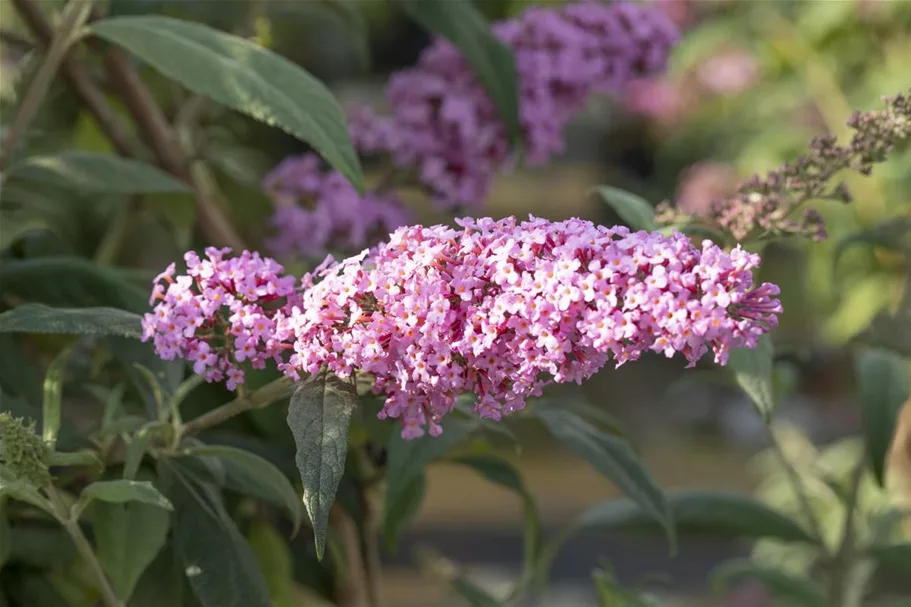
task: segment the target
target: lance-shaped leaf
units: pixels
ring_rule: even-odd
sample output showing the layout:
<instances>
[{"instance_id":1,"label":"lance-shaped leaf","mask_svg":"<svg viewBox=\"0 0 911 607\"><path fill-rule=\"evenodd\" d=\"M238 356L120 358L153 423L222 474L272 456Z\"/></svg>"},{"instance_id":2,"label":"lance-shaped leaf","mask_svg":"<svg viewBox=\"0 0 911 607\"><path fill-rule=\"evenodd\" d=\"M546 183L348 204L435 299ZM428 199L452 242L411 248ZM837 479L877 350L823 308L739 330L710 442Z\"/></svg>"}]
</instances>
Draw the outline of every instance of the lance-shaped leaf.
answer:
<instances>
[{"instance_id":1,"label":"lance-shaped leaf","mask_svg":"<svg viewBox=\"0 0 911 607\"><path fill-rule=\"evenodd\" d=\"M422 473L414 478L404 490L398 494L398 498L394 504L387 505L385 515L382 522L382 534L387 550L391 553L395 553L398 538L406 526L419 512L426 494L426 476Z\"/></svg>"},{"instance_id":2,"label":"lance-shaped leaf","mask_svg":"<svg viewBox=\"0 0 911 607\"><path fill-rule=\"evenodd\" d=\"M80 150L69 150L50 156L31 156L10 167L8 173L8 178L51 184L65 188L100 194L123 194L179 193L188 192L187 187L159 169L143 163L117 156Z\"/></svg>"},{"instance_id":3,"label":"lance-shaped leaf","mask_svg":"<svg viewBox=\"0 0 911 607\"><path fill-rule=\"evenodd\" d=\"M48 368L43 385L42 439L53 449L60 429L61 421L61 409L64 375L71 351L67 349L59 354Z\"/></svg>"},{"instance_id":4,"label":"lance-shaped leaf","mask_svg":"<svg viewBox=\"0 0 911 607\"><path fill-rule=\"evenodd\" d=\"M268 461L250 452L227 446L215 446L205 445L190 448L182 452L188 456L215 457L221 460L225 468L225 484L227 488L262 499L285 509L291 518L295 535L301 522L301 502L293 486L281 471Z\"/></svg>"},{"instance_id":5,"label":"lance-shaped leaf","mask_svg":"<svg viewBox=\"0 0 911 607\"><path fill-rule=\"evenodd\" d=\"M875 348L863 350L857 354L855 361L859 396L863 416L865 443L875 477L880 486L884 485L886 458L891 444L902 406L909 399L909 378L908 363L898 355L888 350Z\"/></svg>"},{"instance_id":6,"label":"lance-shaped leaf","mask_svg":"<svg viewBox=\"0 0 911 607\"><path fill-rule=\"evenodd\" d=\"M760 337L755 348L739 348L731 351L728 363L728 368L733 374L740 388L745 392L764 421L768 422L771 418L776 407L775 392L773 382L773 360L774 352L771 340L767 334Z\"/></svg>"},{"instance_id":7,"label":"lance-shaped leaf","mask_svg":"<svg viewBox=\"0 0 911 607\"><path fill-rule=\"evenodd\" d=\"M167 498L161 494L151 482L126 480L113 480L111 481L99 481L91 484L84 488L79 498L73 507L74 514L78 515L91 501L96 500L112 503L126 503L135 501L152 505L167 510L173 510L173 507Z\"/></svg>"},{"instance_id":8,"label":"lance-shaped leaf","mask_svg":"<svg viewBox=\"0 0 911 607\"><path fill-rule=\"evenodd\" d=\"M345 469L348 441L348 430L351 416L357 405L357 393L353 378L341 379L333 374L323 371L300 386L291 399L287 420L297 445L296 461L303 484L303 501L313 525L317 556L321 561L324 552L329 513L334 502L338 486Z\"/></svg>"},{"instance_id":9,"label":"lance-shaped leaf","mask_svg":"<svg viewBox=\"0 0 911 607\"><path fill-rule=\"evenodd\" d=\"M83 308L55 308L40 304L24 304L0 314L0 333L32 333L90 335L115 335L137 339L141 338L141 316L119 309L105 307Z\"/></svg>"},{"instance_id":10,"label":"lance-shaped leaf","mask_svg":"<svg viewBox=\"0 0 911 607\"><path fill-rule=\"evenodd\" d=\"M627 441L599 430L574 413L554 408L543 408L536 412L551 434L573 453L585 459L599 472L612 482L642 508L644 512L661 524L667 536L672 551L676 551L676 538L673 516L665 495Z\"/></svg>"},{"instance_id":11,"label":"lance-shaped leaf","mask_svg":"<svg viewBox=\"0 0 911 607\"><path fill-rule=\"evenodd\" d=\"M362 169L348 134L345 113L325 85L297 65L274 53L245 39L216 30L202 24L161 16L127 16L107 19L93 23L90 28L93 33L128 50L163 74L195 92L262 122L277 127L311 145L331 165L342 173L359 191L363 191Z\"/></svg>"},{"instance_id":12,"label":"lance-shaped leaf","mask_svg":"<svg viewBox=\"0 0 911 607\"><path fill-rule=\"evenodd\" d=\"M654 207L641 197L621 189L609 186L600 186L594 189L598 194L617 214L624 223L632 230L643 230L652 231L658 229L654 218L655 212Z\"/></svg>"}]
</instances>

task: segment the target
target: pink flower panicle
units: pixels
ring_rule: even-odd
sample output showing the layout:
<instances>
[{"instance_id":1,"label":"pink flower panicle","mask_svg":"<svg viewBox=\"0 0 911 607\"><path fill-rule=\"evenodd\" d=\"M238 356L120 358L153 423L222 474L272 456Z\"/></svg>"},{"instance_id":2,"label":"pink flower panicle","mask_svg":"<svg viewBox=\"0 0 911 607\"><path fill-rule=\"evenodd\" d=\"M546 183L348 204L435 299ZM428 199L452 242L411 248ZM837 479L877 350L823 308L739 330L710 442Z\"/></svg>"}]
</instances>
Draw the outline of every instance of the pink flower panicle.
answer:
<instances>
[{"instance_id":1,"label":"pink flower panicle","mask_svg":"<svg viewBox=\"0 0 911 607\"><path fill-rule=\"evenodd\" d=\"M322 254L329 250L353 251L362 249L369 243L379 241L395 229L410 222L411 218L401 201L391 194L368 193L363 198L339 171L323 172L320 168L320 159L315 153L288 157L265 178L263 186L276 203L276 209L271 221L274 236L265 243L269 251L278 256L312 256Z\"/></svg>"},{"instance_id":2,"label":"pink flower panicle","mask_svg":"<svg viewBox=\"0 0 911 607\"><path fill-rule=\"evenodd\" d=\"M526 163L540 166L564 150L564 126L583 109L593 93L616 93L633 79L662 72L679 32L661 9L622 2L609 4L594 0L585 0L555 8L531 7L514 19L495 24L492 31L514 52L519 83L519 115ZM367 107L351 112L348 127L356 147L361 153L389 155L396 167L413 172L443 210L483 203L497 173L513 165L507 134L493 101L458 48L439 36L421 55L416 66L393 74L385 91L393 115L380 117ZM276 235L269 246L277 255L322 253L332 245L353 252L378 241L372 237L410 223L398 200L383 192L360 198L335 170L319 176L315 154L283 161L266 179L263 187L279 204L272 222Z\"/></svg>"},{"instance_id":3,"label":"pink flower panicle","mask_svg":"<svg viewBox=\"0 0 911 607\"><path fill-rule=\"evenodd\" d=\"M155 304L154 311L144 316L142 341L152 339L157 353L163 360L184 359L192 362L194 371L210 382L226 380L227 389L233 390L244 381L244 373L239 364L249 361L253 368L262 369L270 359L279 363L289 335L281 331L285 328L283 300L294 293L296 279L292 276L281 276L284 268L273 260L245 250L239 257L227 258L231 250L210 247L205 250L205 259L201 259L195 252L187 252L184 257L188 274L175 277L176 268L174 263L155 279L150 304Z\"/></svg>"},{"instance_id":4,"label":"pink flower panicle","mask_svg":"<svg viewBox=\"0 0 911 607\"><path fill-rule=\"evenodd\" d=\"M422 435L426 426L433 436L441 432L440 419L452 410L457 396L467 391L478 395L476 413L492 420L524 407L526 398L539 395L546 383L576 381L589 377L613 357L618 366L651 350L670 356L681 352L692 366L711 348L718 363L725 364L731 348L755 346L758 337L776 325L781 308L776 285L753 286L752 273L760 258L737 247L728 254L707 240L697 249L683 234L632 233L625 227L604 228L579 219L555 223L533 217L527 222L461 219L460 228L414 226L397 230L386 244L338 263L328 260L315 272L304 277L304 295L281 320L283 333L293 336L293 355L279 368L292 377L326 368L344 378L359 369L375 376L375 392L387 395L381 418L401 418L406 439Z\"/></svg>"}]
</instances>

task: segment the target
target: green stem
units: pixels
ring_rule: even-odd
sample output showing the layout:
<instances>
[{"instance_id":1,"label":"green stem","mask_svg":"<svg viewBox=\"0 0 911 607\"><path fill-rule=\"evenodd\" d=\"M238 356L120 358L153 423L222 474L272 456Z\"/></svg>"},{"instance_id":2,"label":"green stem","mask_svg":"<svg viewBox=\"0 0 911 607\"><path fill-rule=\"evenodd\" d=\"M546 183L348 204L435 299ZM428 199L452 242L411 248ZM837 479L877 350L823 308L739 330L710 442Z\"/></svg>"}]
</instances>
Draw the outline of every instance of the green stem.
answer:
<instances>
[{"instance_id":1,"label":"green stem","mask_svg":"<svg viewBox=\"0 0 911 607\"><path fill-rule=\"evenodd\" d=\"M55 487L50 486L45 490L54 507L56 516L73 542L79 554L89 565L97 579L102 602L105 607L124 607L124 603L118 598L102 566L95 553L93 548L80 527L78 517L72 517L61 496Z\"/></svg>"},{"instance_id":2,"label":"green stem","mask_svg":"<svg viewBox=\"0 0 911 607\"><path fill-rule=\"evenodd\" d=\"M856 513L859 503L859 495L860 487L866 467L866 460L864 457L853 471L846 506L846 513L843 529L839 546L831 561L829 568L829 602L832 607L857 607L863 595L863 580L854 579L856 546Z\"/></svg>"},{"instance_id":3,"label":"green stem","mask_svg":"<svg viewBox=\"0 0 911 607\"><path fill-rule=\"evenodd\" d=\"M822 527L811 504L807 490L798 472L793 464L789 459L777 437L770 426L766 425L772 449L783 468L796 495L800 508L803 512L810 527L812 533L818 541L823 550L827 552L822 531Z\"/></svg>"},{"instance_id":4,"label":"green stem","mask_svg":"<svg viewBox=\"0 0 911 607\"><path fill-rule=\"evenodd\" d=\"M224 422L247 411L267 406L290 395L293 390L293 383L290 379L282 377L254 391L237 398L182 425L179 432L179 437L190 436L208 428Z\"/></svg>"},{"instance_id":5,"label":"green stem","mask_svg":"<svg viewBox=\"0 0 911 607\"><path fill-rule=\"evenodd\" d=\"M20 139L25 133L43 103L51 84L71 45L77 38L80 30L89 17L92 5L92 0L71 0L63 10L61 23L55 34L47 53L24 97L18 112L9 128L6 136L0 146L0 171L4 170Z\"/></svg>"}]
</instances>

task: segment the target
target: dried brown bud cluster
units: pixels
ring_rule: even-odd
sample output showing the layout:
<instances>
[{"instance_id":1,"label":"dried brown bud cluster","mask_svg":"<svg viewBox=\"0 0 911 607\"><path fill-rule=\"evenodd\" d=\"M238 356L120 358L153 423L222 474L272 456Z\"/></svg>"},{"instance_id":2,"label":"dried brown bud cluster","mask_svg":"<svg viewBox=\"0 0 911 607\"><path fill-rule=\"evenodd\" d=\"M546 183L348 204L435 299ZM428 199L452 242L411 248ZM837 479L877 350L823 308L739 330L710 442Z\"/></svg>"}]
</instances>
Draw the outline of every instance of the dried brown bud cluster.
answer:
<instances>
[{"instance_id":1,"label":"dried brown bud cluster","mask_svg":"<svg viewBox=\"0 0 911 607\"><path fill-rule=\"evenodd\" d=\"M816 137L811 141L809 153L761 177L757 175L740 184L737 194L730 198L713 201L705 218L739 241L772 236L799 235L822 241L826 236L824 221L816 209L806 209L800 217L793 217L796 210L807 201L820 199L850 202L852 197L843 183L832 183L836 174L845 169L851 169L863 175L870 175L875 164L884 162L894 146L911 135L911 89L906 93L884 99L887 108L881 110L855 113L847 123L855 132L847 145L840 145L833 136ZM662 226L684 222L689 218L678 209L665 202L658 205L656 219Z\"/></svg>"}]
</instances>

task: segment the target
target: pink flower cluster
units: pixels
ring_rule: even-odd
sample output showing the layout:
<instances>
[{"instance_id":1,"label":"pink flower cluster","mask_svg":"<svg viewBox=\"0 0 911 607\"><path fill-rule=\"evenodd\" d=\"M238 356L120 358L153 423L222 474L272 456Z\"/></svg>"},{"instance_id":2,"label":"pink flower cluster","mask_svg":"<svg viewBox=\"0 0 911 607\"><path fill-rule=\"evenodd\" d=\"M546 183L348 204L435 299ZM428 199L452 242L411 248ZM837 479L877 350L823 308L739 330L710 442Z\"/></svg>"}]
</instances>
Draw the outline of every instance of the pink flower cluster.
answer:
<instances>
[{"instance_id":1,"label":"pink flower cluster","mask_svg":"<svg viewBox=\"0 0 911 607\"><path fill-rule=\"evenodd\" d=\"M441 432L440 419L452 409L457 395L471 391L479 396L475 411L493 420L520 408L549 382L579 381L592 375L613 355L618 366L651 350L671 356L680 351L692 365L711 348L718 363L724 364L731 348L755 346L757 338L775 325L781 309L775 284L753 285L751 272L760 259L738 248L728 254L707 240L699 250L685 236L629 231L626 227L605 228L577 219L556 223L534 218L519 224L510 219L458 220L461 229L416 226L396 230L387 244L335 264L330 258L315 273L305 276L303 297L282 320L288 324L281 331L293 336L293 356L279 368L292 377L325 367L343 377L359 370L375 376L375 391L388 397L380 417L401 418L405 438L421 436L426 425L433 436Z\"/></svg>"},{"instance_id":2,"label":"pink flower cluster","mask_svg":"<svg viewBox=\"0 0 911 607\"><path fill-rule=\"evenodd\" d=\"M626 2L604 3L597 0L585 0L556 8L530 7L517 18L495 24L492 31L511 49L515 57L520 87L519 107L525 159L529 165L541 165L564 149L564 125L582 109L592 94L617 92L631 79L663 71L670 50L677 40L677 30L662 11ZM390 153L398 167L416 167L420 180L432 190L436 202L444 208L482 204L497 172L511 161L506 131L491 99L460 51L445 39L439 38L422 53L417 65L393 75L387 87L387 97L394 115L380 119L364 109L352 117L351 131L357 147L365 152Z\"/></svg>"},{"instance_id":3,"label":"pink flower cluster","mask_svg":"<svg viewBox=\"0 0 911 607\"><path fill-rule=\"evenodd\" d=\"M350 251L363 249L368 243L382 240L393 230L412 221L410 215L400 201L391 194L369 193L362 198L350 183L337 171L323 172L320 167L320 159L315 153L288 157L268 175L262 186L276 203L276 210L271 221L275 234L265 245L277 256L314 256L333 250Z\"/></svg>"},{"instance_id":4,"label":"pink flower cluster","mask_svg":"<svg viewBox=\"0 0 911 607\"><path fill-rule=\"evenodd\" d=\"M679 33L662 10L624 2L606 3L596 0L585 0L558 7L531 7L516 18L495 24L492 30L514 53L519 82L519 109L525 161L531 166L542 165L564 150L564 126L582 110L593 93L615 93L633 79L661 72ZM382 118L366 107L351 113L349 129L356 148L363 153L389 155L398 169L412 171L442 209L482 204L497 173L514 163L505 128L490 97L460 50L439 36L421 55L416 66L393 74L385 92L393 113ZM399 201L382 191L360 199L335 170L322 178L316 174L317 157L313 154L283 162L265 180L264 188L279 204L272 222L276 237L268 244L276 255L327 251L331 243L353 252L376 241L368 237L409 223Z\"/></svg>"},{"instance_id":5,"label":"pink flower cluster","mask_svg":"<svg viewBox=\"0 0 911 607\"><path fill-rule=\"evenodd\" d=\"M150 305L155 304L153 312L144 315L142 341L152 339L157 353L163 360L172 360L178 357L191 361L195 373L202 375L210 382L226 380L227 388L233 390L245 379L240 364L248 361L255 368L264 368L268 359L279 363L288 335L281 332L284 324L283 300L294 293L296 280L293 276L281 276L283 268L273 260L245 251L239 257L227 258L231 250L211 248L205 250L206 259L202 259L193 251L184 254L188 274L175 277L176 269L173 263L155 279Z\"/></svg>"}]
</instances>

